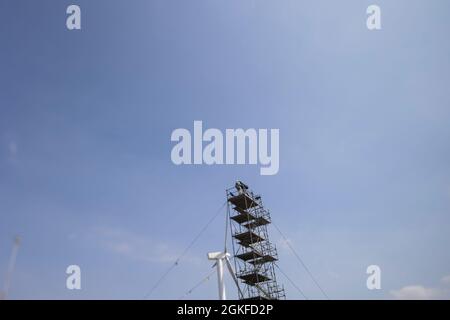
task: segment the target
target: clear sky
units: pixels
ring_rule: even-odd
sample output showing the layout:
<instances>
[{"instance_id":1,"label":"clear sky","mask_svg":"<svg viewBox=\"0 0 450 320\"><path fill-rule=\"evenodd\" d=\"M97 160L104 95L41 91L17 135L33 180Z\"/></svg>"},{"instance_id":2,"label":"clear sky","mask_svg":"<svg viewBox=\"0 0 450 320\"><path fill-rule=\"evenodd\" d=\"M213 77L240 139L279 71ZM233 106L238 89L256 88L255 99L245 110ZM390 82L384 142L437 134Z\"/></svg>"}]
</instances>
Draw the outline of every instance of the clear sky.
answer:
<instances>
[{"instance_id":1,"label":"clear sky","mask_svg":"<svg viewBox=\"0 0 450 320\"><path fill-rule=\"evenodd\" d=\"M261 194L274 219L332 299L386 299L412 296L450 298L450 241L450 4L449 0L345 1L256 0L120 1L47 1L1 0L0 9L0 273L6 272L14 234L23 236L9 298L141 299L225 200L225 190L240 178ZM280 170L276 176L261 176L255 165L199 166L175 166L170 159L172 131L177 128L192 129L194 120L202 120L205 128L280 128ZM223 249L224 216L216 220L150 298L177 299L211 271L211 264L205 253ZM271 238L278 245L281 267L311 299L323 297L273 228ZM374 2L382 8L382 30L370 32L366 26L366 7ZM66 266L77 263L82 269L82 291L66 290ZM82 30L66 30L66 7L73 2L82 9ZM382 269L382 290L366 289L366 268L373 263ZM217 298L215 277L188 296L195 299ZM290 300L302 297L280 274ZM229 296L237 296L228 278Z\"/></svg>"}]
</instances>

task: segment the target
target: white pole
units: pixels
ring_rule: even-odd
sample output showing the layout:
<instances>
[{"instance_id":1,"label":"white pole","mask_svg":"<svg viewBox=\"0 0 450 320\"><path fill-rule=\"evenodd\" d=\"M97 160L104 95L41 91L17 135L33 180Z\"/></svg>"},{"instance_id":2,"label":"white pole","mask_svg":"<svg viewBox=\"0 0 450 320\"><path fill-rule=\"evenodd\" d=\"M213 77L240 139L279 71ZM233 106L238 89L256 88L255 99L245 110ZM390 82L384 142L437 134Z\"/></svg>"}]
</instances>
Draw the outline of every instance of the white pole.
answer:
<instances>
[{"instance_id":1,"label":"white pole","mask_svg":"<svg viewBox=\"0 0 450 320\"><path fill-rule=\"evenodd\" d=\"M227 259L229 255L228 253L218 252L210 252L212 253L208 253L208 259L210 260L214 260L217 268L218 283L219 295L219 299L222 300L226 300L226 293L224 281L224 274L223 267L224 259Z\"/></svg>"},{"instance_id":2,"label":"white pole","mask_svg":"<svg viewBox=\"0 0 450 320\"><path fill-rule=\"evenodd\" d=\"M222 300L226 300L226 296L224 280L223 264L223 260L224 259L220 258L218 259L217 260L217 265L218 279L219 295L219 299Z\"/></svg>"}]
</instances>

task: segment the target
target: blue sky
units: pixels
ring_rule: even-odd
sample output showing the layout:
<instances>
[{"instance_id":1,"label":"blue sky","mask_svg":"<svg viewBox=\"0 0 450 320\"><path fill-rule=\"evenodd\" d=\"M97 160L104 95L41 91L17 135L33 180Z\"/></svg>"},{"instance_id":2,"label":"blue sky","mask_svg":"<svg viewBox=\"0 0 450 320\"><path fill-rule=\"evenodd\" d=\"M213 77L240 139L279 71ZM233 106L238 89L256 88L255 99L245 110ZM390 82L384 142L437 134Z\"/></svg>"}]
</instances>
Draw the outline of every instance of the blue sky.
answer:
<instances>
[{"instance_id":1,"label":"blue sky","mask_svg":"<svg viewBox=\"0 0 450 320\"><path fill-rule=\"evenodd\" d=\"M225 189L240 178L261 194L275 221L299 252L329 296L334 299L387 299L424 292L424 297L450 298L448 281L441 279L450 274L450 91L450 46L448 35L450 24L450 4L447 0L349 1L197 1L0 1L0 273L5 274L14 234L23 236L9 298L116 299L141 299L225 200ZM175 166L170 160L171 132L178 127L192 130L193 120L202 120L206 128L280 128L280 172L274 176L260 176L258 166ZM177 299L212 270L205 252L223 249L224 216L216 220L151 298ZM271 234L280 251L280 266L310 298L324 298L273 229ZM366 30L366 7L375 2L382 8L382 31ZM82 291L67 291L65 268L72 263L82 268ZM82 9L82 31L66 30L66 7L73 2ZM382 269L382 290L366 290L366 268L375 263ZM189 297L199 299L216 299L216 282L214 278ZM302 298L284 277L279 275L290 299ZM236 295L228 278L229 296Z\"/></svg>"}]
</instances>

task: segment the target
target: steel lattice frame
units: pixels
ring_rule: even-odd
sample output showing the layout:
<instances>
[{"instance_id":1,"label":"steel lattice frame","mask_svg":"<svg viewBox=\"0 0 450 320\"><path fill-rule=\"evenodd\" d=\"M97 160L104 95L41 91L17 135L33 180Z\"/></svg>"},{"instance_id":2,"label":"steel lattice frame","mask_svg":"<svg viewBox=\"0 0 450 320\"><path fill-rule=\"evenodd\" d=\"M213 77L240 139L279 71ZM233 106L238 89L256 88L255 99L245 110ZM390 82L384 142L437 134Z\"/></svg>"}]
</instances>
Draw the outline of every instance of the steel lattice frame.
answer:
<instances>
[{"instance_id":1,"label":"steel lattice frame","mask_svg":"<svg viewBox=\"0 0 450 320\"><path fill-rule=\"evenodd\" d=\"M278 259L277 251L275 245L270 242L267 227L271 222L270 214L268 210L264 208L261 197L255 194L244 184L238 181L234 187L226 190L227 198L227 214L230 220L230 229L232 238L233 252L233 258L237 277L241 281L239 296L240 300L251 299L285 299L285 295L284 288L278 285L275 272L275 263Z\"/></svg>"}]
</instances>

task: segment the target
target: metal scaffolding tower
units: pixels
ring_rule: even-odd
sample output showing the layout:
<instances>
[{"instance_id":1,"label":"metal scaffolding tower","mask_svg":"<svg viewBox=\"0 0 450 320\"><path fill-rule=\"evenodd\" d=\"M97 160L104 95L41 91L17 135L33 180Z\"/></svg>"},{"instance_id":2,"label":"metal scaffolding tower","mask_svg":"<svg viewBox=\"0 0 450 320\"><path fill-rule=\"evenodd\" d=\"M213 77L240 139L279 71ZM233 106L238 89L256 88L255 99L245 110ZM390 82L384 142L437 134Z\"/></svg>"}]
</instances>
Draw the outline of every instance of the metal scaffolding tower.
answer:
<instances>
[{"instance_id":1,"label":"metal scaffolding tower","mask_svg":"<svg viewBox=\"0 0 450 320\"><path fill-rule=\"evenodd\" d=\"M271 222L269 211L263 207L261 196L254 194L242 181L237 181L234 187L226 190L227 196L227 213L230 220L230 225L233 247L236 275L241 281L241 290L239 290L239 299L244 300L279 299L284 299L285 295L284 288L277 284L275 272L275 263L278 259L276 247L269 240L267 227Z\"/></svg>"}]
</instances>

